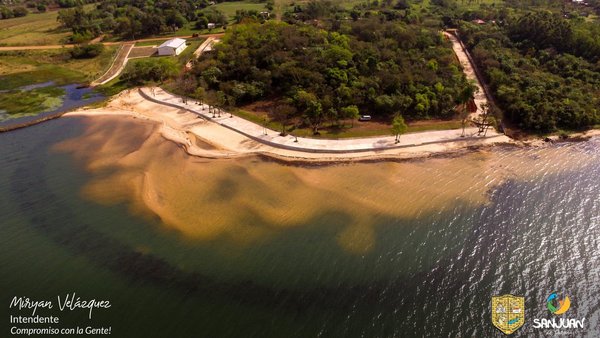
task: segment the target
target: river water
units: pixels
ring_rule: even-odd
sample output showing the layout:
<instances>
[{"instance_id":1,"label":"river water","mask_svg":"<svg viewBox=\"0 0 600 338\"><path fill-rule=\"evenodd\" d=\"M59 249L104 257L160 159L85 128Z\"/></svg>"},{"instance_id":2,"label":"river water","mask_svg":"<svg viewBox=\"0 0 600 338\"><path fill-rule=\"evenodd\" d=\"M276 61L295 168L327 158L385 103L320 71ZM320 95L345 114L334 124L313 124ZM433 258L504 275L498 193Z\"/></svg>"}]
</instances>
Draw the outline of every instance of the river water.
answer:
<instances>
[{"instance_id":1,"label":"river water","mask_svg":"<svg viewBox=\"0 0 600 338\"><path fill-rule=\"evenodd\" d=\"M0 135L0 300L2 336L10 334L9 315L26 314L7 307L14 296L53 300L72 291L84 299L110 299L111 309L95 309L91 321L86 311L38 310L37 314L60 316L61 326L110 326L114 337L491 337L504 335L491 324L491 296L506 294L525 296L525 324L513 336L600 336L600 140L538 148L502 148L454 157L413 161L309 166L287 165L255 157L225 160L208 160L187 156L183 150L153 133L153 124L114 118L75 118L68 117ZM585 318L584 329L558 330L533 328L533 318ZM563 316L555 316L546 309L546 298L552 292L570 296L571 308Z\"/></svg>"}]
</instances>

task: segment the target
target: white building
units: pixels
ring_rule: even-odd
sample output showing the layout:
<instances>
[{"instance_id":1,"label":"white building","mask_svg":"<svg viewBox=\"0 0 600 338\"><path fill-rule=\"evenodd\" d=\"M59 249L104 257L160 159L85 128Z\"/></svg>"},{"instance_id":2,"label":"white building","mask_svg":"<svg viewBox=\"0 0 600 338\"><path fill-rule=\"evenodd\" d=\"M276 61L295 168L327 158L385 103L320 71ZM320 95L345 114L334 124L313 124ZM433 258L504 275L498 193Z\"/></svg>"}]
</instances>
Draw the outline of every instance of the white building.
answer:
<instances>
[{"instance_id":1,"label":"white building","mask_svg":"<svg viewBox=\"0 0 600 338\"><path fill-rule=\"evenodd\" d=\"M216 26L216 24L214 23L208 23L207 26L208 29L214 29Z\"/></svg>"},{"instance_id":2,"label":"white building","mask_svg":"<svg viewBox=\"0 0 600 338\"><path fill-rule=\"evenodd\" d=\"M186 40L178 38L174 38L166 41L159 46L158 49L158 54L159 56L170 55L178 55L187 47Z\"/></svg>"}]
</instances>

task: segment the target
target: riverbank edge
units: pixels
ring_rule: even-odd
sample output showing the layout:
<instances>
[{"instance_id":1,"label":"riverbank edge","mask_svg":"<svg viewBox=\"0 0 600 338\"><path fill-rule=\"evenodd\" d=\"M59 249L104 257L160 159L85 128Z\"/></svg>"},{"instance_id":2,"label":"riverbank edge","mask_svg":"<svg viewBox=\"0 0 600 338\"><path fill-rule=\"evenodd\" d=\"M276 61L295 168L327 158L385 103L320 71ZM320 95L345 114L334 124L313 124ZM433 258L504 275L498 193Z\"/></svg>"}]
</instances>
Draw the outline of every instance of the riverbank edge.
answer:
<instances>
[{"instance_id":1,"label":"riverbank edge","mask_svg":"<svg viewBox=\"0 0 600 338\"><path fill-rule=\"evenodd\" d=\"M510 140L510 142L502 141L471 142L464 140L443 143L432 145L416 145L412 147L382 151L375 149L371 152L325 153L306 152L277 148L247 137L210 120L203 120L199 124L204 128L220 129L216 134L221 135L226 139L225 130L237 134L240 138L260 144L259 149L248 149L244 151L239 151L227 146L227 140L215 138L210 139L193 127L198 124L174 123L174 119L181 118L181 113L170 112L168 108L161 109L161 113L144 113L136 110L135 106L118 107L118 103L113 106L109 102L109 106L95 109L81 109L67 113L64 117L77 116L86 116L90 117L99 116L128 117L153 123L156 131L165 139L173 142L183 149L188 155L202 158L217 159L227 159L254 156L284 164L303 165L328 165L337 163L370 162L402 162L412 160L422 160L430 158L442 158L457 157L470 153L481 151L488 151L493 147L512 147L527 146L528 143ZM195 146L190 136L213 146L217 150L208 150ZM133 89L113 97L111 101L118 102L121 95L143 95ZM198 118L191 112L186 112L190 118ZM150 104L159 105L155 102L149 101ZM174 107L170 109L182 109Z\"/></svg>"}]
</instances>

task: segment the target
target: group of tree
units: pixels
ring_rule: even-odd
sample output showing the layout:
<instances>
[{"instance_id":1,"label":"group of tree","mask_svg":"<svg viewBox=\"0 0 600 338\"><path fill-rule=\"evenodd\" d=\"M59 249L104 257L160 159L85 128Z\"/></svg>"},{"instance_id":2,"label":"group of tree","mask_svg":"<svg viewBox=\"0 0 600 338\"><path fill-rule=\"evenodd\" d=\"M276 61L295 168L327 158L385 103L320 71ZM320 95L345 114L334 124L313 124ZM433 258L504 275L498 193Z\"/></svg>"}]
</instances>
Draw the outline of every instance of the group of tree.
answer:
<instances>
[{"instance_id":1,"label":"group of tree","mask_svg":"<svg viewBox=\"0 0 600 338\"><path fill-rule=\"evenodd\" d=\"M78 45L74 47L70 50L71 57L76 59L80 59L93 58L101 54L104 50L104 44L84 44Z\"/></svg>"},{"instance_id":2,"label":"group of tree","mask_svg":"<svg viewBox=\"0 0 600 338\"><path fill-rule=\"evenodd\" d=\"M107 0L99 2L93 9L84 10L83 6L77 6L59 11L58 20L63 26L72 30L74 43L89 40L103 33L110 33L126 39L132 39L176 31L190 22L197 28L206 28L209 22L220 26L227 25L228 18L221 12L215 8L209 7L212 2L205 0L120 0Z\"/></svg>"},{"instance_id":3,"label":"group of tree","mask_svg":"<svg viewBox=\"0 0 600 338\"><path fill-rule=\"evenodd\" d=\"M193 5L186 1L166 2L163 7L159 1L138 2L129 0L126 5L119 1L108 0L100 3L95 9L87 11L81 6L59 11L58 20L63 26L72 30L74 42L88 40L103 33L112 33L130 39L147 35L154 35L169 31L174 31L184 26L188 19L182 13L193 13Z\"/></svg>"},{"instance_id":4,"label":"group of tree","mask_svg":"<svg viewBox=\"0 0 600 338\"><path fill-rule=\"evenodd\" d=\"M19 6L19 7L10 8L6 6L0 6L0 19L7 19L26 16L28 13L27 9L24 7Z\"/></svg>"},{"instance_id":5,"label":"group of tree","mask_svg":"<svg viewBox=\"0 0 600 338\"><path fill-rule=\"evenodd\" d=\"M50 8L70 8L87 4L97 2L96 0L27 0L23 2L28 9L34 10L40 13L45 12Z\"/></svg>"},{"instance_id":6,"label":"group of tree","mask_svg":"<svg viewBox=\"0 0 600 338\"><path fill-rule=\"evenodd\" d=\"M476 25L464 22L460 28L462 39L467 43L478 66L481 70L506 120L516 126L526 130L540 132L550 132L560 129L577 129L592 126L600 123L600 31L597 25L567 18L559 14L541 11L524 13L509 18L501 24Z\"/></svg>"},{"instance_id":7,"label":"group of tree","mask_svg":"<svg viewBox=\"0 0 600 338\"><path fill-rule=\"evenodd\" d=\"M214 8L209 8L202 11L198 15L197 20L195 26L196 29L204 29L208 28L208 23L213 23L217 26L226 26L228 22L228 19L224 13Z\"/></svg>"},{"instance_id":8,"label":"group of tree","mask_svg":"<svg viewBox=\"0 0 600 338\"><path fill-rule=\"evenodd\" d=\"M339 2L327 0L311 0L304 5L296 4L284 13L284 20L289 23L306 22L317 20L337 21L338 22L351 18L353 21L375 17L383 18L389 21L394 20L413 24L418 23L422 20L420 14L417 10L412 10L411 4L417 0L399 0L395 2L390 0L378 1L380 0L370 0L357 4L351 9L344 8Z\"/></svg>"},{"instance_id":9,"label":"group of tree","mask_svg":"<svg viewBox=\"0 0 600 338\"><path fill-rule=\"evenodd\" d=\"M234 18L235 23L240 23L245 20L250 20L259 22L263 22L266 20L270 19L270 13L264 11L260 12L257 10L247 10L243 9L241 10L236 10L236 12Z\"/></svg>"},{"instance_id":10,"label":"group of tree","mask_svg":"<svg viewBox=\"0 0 600 338\"><path fill-rule=\"evenodd\" d=\"M454 110L466 88L471 86L458 66L449 44L438 30L375 18L345 22L337 31L305 25L268 21L264 23L252 22L234 26L216 47L213 53L204 54L196 64L193 73L196 86L201 86L208 92L222 92L239 105L265 99L274 99L293 107L293 113L286 114L285 119L302 119L316 134L325 121L335 122L356 118L362 112L382 120L390 120L399 113L408 119L448 118L457 114Z\"/></svg>"},{"instance_id":11,"label":"group of tree","mask_svg":"<svg viewBox=\"0 0 600 338\"><path fill-rule=\"evenodd\" d=\"M121 80L127 82L132 85L139 85L150 82L160 83L167 79L175 77L179 72L179 66L175 59L171 58L150 58L137 60L128 64L124 72L121 76Z\"/></svg>"},{"instance_id":12,"label":"group of tree","mask_svg":"<svg viewBox=\"0 0 600 338\"><path fill-rule=\"evenodd\" d=\"M41 12L45 12L49 8L70 8L96 2L96 0L26 0L28 1L12 2L21 4L15 7L12 6L0 5L0 19L7 19L26 16L29 12L27 8L34 11Z\"/></svg>"}]
</instances>

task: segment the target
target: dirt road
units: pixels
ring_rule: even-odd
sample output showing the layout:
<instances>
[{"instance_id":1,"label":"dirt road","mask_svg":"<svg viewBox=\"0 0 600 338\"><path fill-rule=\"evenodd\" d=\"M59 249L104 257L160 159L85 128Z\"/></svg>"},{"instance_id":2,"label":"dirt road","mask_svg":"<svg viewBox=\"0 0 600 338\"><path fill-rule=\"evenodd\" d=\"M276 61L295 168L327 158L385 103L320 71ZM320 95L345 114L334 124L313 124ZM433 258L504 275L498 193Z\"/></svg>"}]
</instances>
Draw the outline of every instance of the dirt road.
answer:
<instances>
[{"instance_id":1,"label":"dirt road","mask_svg":"<svg viewBox=\"0 0 600 338\"><path fill-rule=\"evenodd\" d=\"M472 80L477 87L477 91L474 96L474 100L477 107L477 111L470 116L475 119L482 111L481 106L488 103L488 99L484 90L483 84L479 81L474 68L475 67L471 62L470 57L466 54L468 53L455 35L444 31L444 35L452 42L452 47L459 61L468 80Z\"/></svg>"},{"instance_id":2,"label":"dirt road","mask_svg":"<svg viewBox=\"0 0 600 338\"><path fill-rule=\"evenodd\" d=\"M65 44L63 45L45 45L23 46L4 46L0 47L0 51L32 50L58 49L63 48L71 48L76 45L70 44ZM193 38L193 36L187 35L183 36L169 36L153 38L141 39L131 41L107 42L102 42L105 46L118 45L125 43L129 44L130 43L134 44L138 42L149 41L156 41L169 39L174 38ZM219 33L215 34L211 34L199 35L196 37L203 38L207 38L211 37L216 38L222 37L225 33Z\"/></svg>"}]
</instances>

